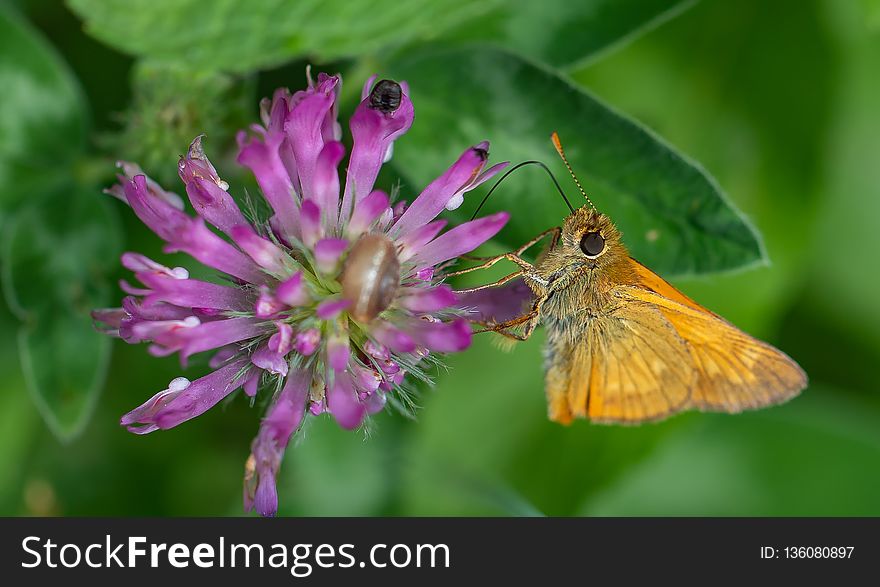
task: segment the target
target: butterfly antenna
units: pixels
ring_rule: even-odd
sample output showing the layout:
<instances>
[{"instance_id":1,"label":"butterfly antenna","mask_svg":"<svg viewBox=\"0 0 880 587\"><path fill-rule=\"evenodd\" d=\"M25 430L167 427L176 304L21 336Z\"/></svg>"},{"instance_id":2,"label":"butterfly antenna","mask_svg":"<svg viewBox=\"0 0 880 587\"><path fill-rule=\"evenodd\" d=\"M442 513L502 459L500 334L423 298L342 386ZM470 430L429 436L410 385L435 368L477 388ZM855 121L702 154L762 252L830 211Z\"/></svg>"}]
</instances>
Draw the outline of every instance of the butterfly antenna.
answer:
<instances>
[{"instance_id":1,"label":"butterfly antenna","mask_svg":"<svg viewBox=\"0 0 880 587\"><path fill-rule=\"evenodd\" d=\"M581 185L566 157L560 140L558 134L554 131L551 135L551 139L557 152L561 158L578 189L587 201L591 208L596 209L591 200Z\"/></svg>"},{"instance_id":2,"label":"butterfly antenna","mask_svg":"<svg viewBox=\"0 0 880 587\"><path fill-rule=\"evenodd\" d=\"M571 213L575 211L551 170L543 162L535 160L527 160L516 165L510 169L500 177L486 194L472 215L471 220L475 218L490 196L509 175L521 168L530 165L536 165L544 169L550 177L554 185L568 207Z\"/></svg>"}]
</instances>

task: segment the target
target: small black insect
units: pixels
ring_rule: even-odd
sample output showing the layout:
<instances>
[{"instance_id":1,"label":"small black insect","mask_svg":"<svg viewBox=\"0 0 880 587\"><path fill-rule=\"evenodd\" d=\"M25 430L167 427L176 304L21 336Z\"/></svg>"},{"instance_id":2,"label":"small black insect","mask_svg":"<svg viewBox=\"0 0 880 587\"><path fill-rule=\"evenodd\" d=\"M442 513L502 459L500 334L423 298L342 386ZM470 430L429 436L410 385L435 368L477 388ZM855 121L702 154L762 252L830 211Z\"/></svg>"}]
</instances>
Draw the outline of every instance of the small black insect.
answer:
<instances>
[{"instance_id":1,"label":"small black insect","mask_svg":"<svg viewBox=\"0 0 880 587\"><path fill-rule=\"evenodd\" d=\"M395 111L399 108L402 96L402 91L401 87L398 83L391 80L384 79L378 82L374 87L369 97L369 105L371 108L387 114Z\"/></svg>"}]
</instances>

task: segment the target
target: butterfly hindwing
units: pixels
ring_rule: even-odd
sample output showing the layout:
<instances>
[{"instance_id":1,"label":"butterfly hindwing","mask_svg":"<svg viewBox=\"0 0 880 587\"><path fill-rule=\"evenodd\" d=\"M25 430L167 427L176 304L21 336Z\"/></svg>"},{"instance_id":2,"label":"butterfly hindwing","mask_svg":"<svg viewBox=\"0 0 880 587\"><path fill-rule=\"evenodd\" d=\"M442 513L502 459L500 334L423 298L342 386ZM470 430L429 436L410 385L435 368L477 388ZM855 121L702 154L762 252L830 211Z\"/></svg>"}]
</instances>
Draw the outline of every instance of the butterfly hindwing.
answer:
<instances>
[{"instance_id":1,"label":"butterfly hindwing","mask_svg":"<svg viewBox=\"0 0 880 587\"><path fill-rule=\"evenodd\" d=\"M561 329L548 338L546 374L549 416L552 420L566 423L578 417L604 423L635 423L663 418L681 409L687 404L695 376L687 346L660 311L649 304L635 300L618 306L614 311L589 320L582 331L572 336L565 335Z\"/></svg>"}]
</instances>

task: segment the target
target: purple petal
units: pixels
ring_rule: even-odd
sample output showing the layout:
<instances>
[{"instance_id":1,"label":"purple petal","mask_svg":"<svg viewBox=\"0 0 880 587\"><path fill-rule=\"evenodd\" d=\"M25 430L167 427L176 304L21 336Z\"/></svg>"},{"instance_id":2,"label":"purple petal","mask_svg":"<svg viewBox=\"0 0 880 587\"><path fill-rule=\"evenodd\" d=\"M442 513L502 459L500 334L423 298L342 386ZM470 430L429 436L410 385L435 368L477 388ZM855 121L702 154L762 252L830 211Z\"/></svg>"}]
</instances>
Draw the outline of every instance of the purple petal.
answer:
<instances>
[{"instance_id":1,"label":"purple petal","mask_svg":"<svg viewBox=\"0 0 880 587\"><path fill-rule=\"evenodd\" d=\"M298 307L307 304L310 300L305 282L304 283L302 272L296 272L277 286L275 295L278 300L290 307Z\"/></svg>"},{"instance_id":2,"label":"purple petal","mask_svg":"<svg viewBox=\"0 0 880 587\"><path fill-rule=\"evenodd\" d=\"M153 260L141 254L132 252L125 252L121 258L121 262L124 267L136 273L145 272L152 272L161 273L175 279L183 280L189 278L189 272L183 267L168 268Z\"/></svg>"},{"instance_id":3,"label":"purple petal","mask_svg":"<svg viewBox=\"0 0 880 587\"><path fill-rule=\"evenodd\" d=\"M454 210L461 206L464 200L463 194L474 189L490 179L505 168L509 166L509 162L502 162L491 167L483 172L471 183L465 186L461 189L446 203L446 210Z\"/></svg>"},{"instance_id":4,"label":"purple petal","mask_svg":"<svg viewBox=\"0 0 880 587\"><path fill-rule=\"evenodd\" d=\"M285 136L279 133L268 133L264 141L253 137L249 142L246 133L240 132L238 138L240 152L237 161L252 170L264 196L274 210L277 223L282 232L295 238L299 238L299 210L297 198L287 169L282 161L279 151Z\"/></svg>"},{"instance_id":5,"label":"purple petal","mask_svg":"<svg viewBox=\"0 0 880 587\"><path fill-rule=\"evenodd\" d=\"M414 120L414 112L411 100L400 85L388 80L382 80L376 84L368 96L364 98L355 111L350 121L353 142L353 146L347 171L347 176L341 211L341 221L346 223L354 205L372 191L377 176L392 142L408 130Z\"/></svg>"},{"instance_id":6,"label":"purple petal","mask_svg":"<svg viewBox=\"0 0 880 587\"><path fill-rule=\"evenodd\" d=\"M145 174L138 164L123 161L119 161L116 166L123 170L123 174L118 176L119 183L104 191L113 196L130 205L130 203L125 193L125 184L130 182L135 176L141 175L145 176L145 183L148 193L153 197L162 200L166 203L179 210L184 210L184 203L181 197L175 193L164 190L160 185Z\"/></svg>"},{"instance_id":7,"label":"purple petal","mask_svg":"<svg viewBox=\"0 0 880 587\"><path fill-rule=\"evenodd\" d=\"M469 189L478 177L488 158L488 143L484 142L465 151L459 158L446 172L429 184L411 204L391 229L392 234L396 234L398 238L404 236L413 230L430 222L445 208L452 198L464 190Z\"/></svg>"},{"instance_id":8,"label":"purple petal","mask_svg":"<svg viewBox=\"0 0 880 587\"><path fill-rule=\"evenodd\" d=\"M372 224L389 208L389 199L387 194L380 190L375 190L368 196L356 204L350 221L346 229L346 233L348 237L353 239L369 229Z\"/></svg>"},{"instance_id":9,"label":"purple petal","mask_svg":"<svg viewBox=\"0 0 880 587\"><path fill-rule=\"evenodd\" d=\"M200 323L194 327L176 330L172 333L151 339L167 350L173 352L180 349L181 360L186 361L192 354L221 347L231 343L258 336L266 331L265 322L257 318L239 317Z\"/></svg>"},{"instance_id":10,"label":"purple petal","mask_svg":"<svg viewBox=\"0 0 880 587\"><path fill-rule=\"evenodd\" d=\"M129 314L122 308L105 308L103 309L96 309L91 312L91 316L96 323L95 326L100 332L113 336L120 336L119 329L123 321Z\"/></svg>"},{"instance_id":11,"label":"purple petal","mask_svg":"<svg viewBox=\"0 0 880 587\"><path fill-rule=\"evenodd\" d=\"M313 248L317 242L323 235L323 228L321 220L322 214L322 209L314 202L308 199L303 201L301 211L301 219L300 217L302 239L303 243L309 248Z\"/></svg>"},{"instance_id":12,"label":"purple petal","mask_svg":"<svg viewBox=\"0 0 880 587\"><path fill-rule=\"evenodd\" d=\"M310 356L315 352L321 339L321 335L319 329L311 328L296 334L294 345L294 350L305 356Z\"/></svg>"},{"instance_id":13,"label":"purple petal","mask_svg":"<svg viewBox=\"0 0 880 587\"><path fill-rule=\"evenodd\" d=\"M133 432L140 432L142 426L151 431L157 429L168 429L202 414L243 384L243 378L235 378L241 368L247 363L240 359L190 383L186 378L178 378L169 383L169 388L160 392L142 405L122 417L121 424Z\"/></svg>"},{"instance_id":14,"label":"purple petal","mask_svg":"<svg viewBox=\"0 0 880 587\"><path fill-rule=\"evenodd\" d=\"M267 287L262 286L258 297L253 309L256 316L260 318L270 318L287 309L285 304L277 299Z\"/></svg>"},{"instance_id":15,"label":"purple petal","mask_svg":"<svg viewBox=\"0 0 880 587\"><path fill-rule=\"evenodd\" d=\"M457 319L450 322L435 322L418 319L412 321L406 330L418 344L433 351L442 352L456 352L464 350L470 345L472 337L472 329L465 319Z\"/></svg>"},{"instance_id":16,"label":"purple petal","mask_svg":"<svg viewBox=\"0 0 880 587\"><path fill-rule=\"evenodd\" d=\"M326 274L333 273L337 267L339 260L349 245L349 241L345 239L329 238L318 240L314 249L316 263L318 270Z\"/></svg>"},{"instance_id":17,"label":"purple petal","mask_svg":"<svg viewBox=\"0 0 880 587\"><path fill-rule=\"evenodd\" d=\"M497 287L487 288L473 292L457 294L458 298L456 306L468 311L466 318L472 321L500 323L522 315L530 309L534 303L535 295L522 278L517 278L507 283Z\"/></svg>"},{"instance_id":18,"label":"purple petal","mask_svg":"<svg viewBox=\"0 0 880 587\"><path fill-rule=\"evenodd\" d=\"M231 196L212 182L197 177L187 184L186 191L193 206L197 213L220 230L228 234L233 226L247 223L246 219Z\"/></svg>"},{"instance_id":19,"label":"purple petal","mask_svg":"<svg viewBox=\"0 0 880 587\"><path fill-rule=\"evenodd\" d=\"M313 186L314 198L323 212L326 229L332 230L336 227L340 200L340 184L338 170L338 166L345 153L345 147L339 141L331 141L326 144L319 155L315 165L315 171L313 179Z\"/></svg>"},{"instance_id":20,"label":"purple petal","mask_svg":"<svg viewBox=\"0 0 880 587\"><path fill-rule=\"evenodd\" d=\"M345 369L348 364L350 353L348 337L344 335L331 335L327 341L327 361L330 367L336 371L341 371Z\"/></svg>"},{"instance_id":21,"label":"purple petal","mask_svg":"<svg viewBox=\"0 0 880 587\"><path fill-rule=\"evenodd\" d=\"M215 169L205 155L201 144L202 136L198 136L192 143L186 157L180 159L179 166L179 174L186 186L186 191L193 206L197 213L225 233L229 233L232 227L238 224L246 224L247 222L234 200L227 192L228 184L220 179Z\"/></svg>"},{"instance_id":22,"label":"purple petal","mask_svg":"<svg viewBox=\"0 0 880 587\"><path fill-rule=\"evenodd\" d=\"M416 348L416 343L411 336L399 329L385 322L380 322L376 326L371 329L370 334L381 344L395 352L400 353L408 353L413 352Z\"/></svg>"},{"instance_id":23,"label":"purple petal","mask_svg":"<svg viewBox=\"0 0 880 587\"><path fill-rule=\"evenodd\" d=\"M368 338L363 345L364 352L368 355L378 360L387 360L391 357L388 348L382 345L378 344Z\"/></svg>"},{"instance_id":24,"label":"purple petal","mask_svg":"<svg viewBox=\"0 0 880 587\"><path fill-rule=\"evenodd\" d=\"M262 376L262 371L258 368L251 368L246 375L243 376L244 380L243 389L246 395L251 398L255 397L258 391Z\"/></svg>"},{"instance_id":25,"label":"purple petal","mask_svg":"<svg viewBox=\"0 0 880 587\"><path fill-rule=\"evenodd\" d=\"M382 377L377 371L371 368L365 367L355 362L352 362L351 370L355 387L358 392L368 395L372 394L379 387Z\"/></svg>"},{"instance_id":26,"label":"purple petal","mask_svg":"<svg viewBox=\"0 0 880 587\"><path fill-rule=\"evenodd\" d=\"M247 295L243 290L202 281L189 279L177 279L171 278L161 273L137 273L138 279L152 289L145 299L147 304L162 302L184 307L195 307L234 311L248 311L252 304Z\"/></svg>"},{"instance_id":27,"label":"purple petal","mask_svg":"<svg viewBox=\"0 0 880 587\"><path fill-rule=\"evenodd\" d=\"M165 248L165 252L170 253L181 251L185 252L203 264L238 278L244 281L257 284L265 282L267 277L262 273L254 262L233 246L208 229L201 218L191 219L174 234Z\"/></svg>"},{"instance_id":28,"label":"purple petal","mask_svg":"<svg viewBox=\"0 0 880 587\"><path fill-rule=\"evenodd\" d=\"M217 369L223 364L237 355L239 351L238 347L235 345L229 345L218 350L211 358L209 362L209 367L212 369Z\"/></svg>"},{"instance_id":29,"label":"purple petal","mask_svg":"<svg viewBox=\"0 0 880 587\"><path fill-rule=\"evenodd\" d=\"M325 119L333 107L336 96L335 89L340 79L334 76L325 76L314 89L310 89L291 109L285 120L284 130L292 147L302 192L302 197L306 199L315 197L313 180L318 157L324 146L323 128Z\"/></svg>"},{"instance_id":30,"label":"purple petal","mask_svg":"<svg viewBox=\"0 0 880 587\"><path fill-rule=\"evenodd\" d=\"M398 256L401 263L411 258L417 252L429 242L434 239L447 224L447 221L442 219L431 222L411 231L405 236L397 240L399 252Z\"/></svg>"},{"instance_id":31,"label":"purple petal","mask_svg":"<svg viewBox=\"0 0 880 587\"><path fill-rule=\"evenodd\" d=\"M321 302L316 309L316 316L322 320L331 320L336 318L340 313L351 305L351 301L346 299L330 299Z\"/></svg>"},{"instance_id":32,"label":"purple petal","mask_svg":"<svg viewBox=\"0 0 880 587\"><path fill-rule=\"evenodd\" d=\"M146 175L137 175L123 185L125 197L137 216L154 232L164 240L170 242L176 238L193 221L190 217L164 199L158 197L148 189Z\"/></svg>"},{"instance_id":33,"label":"purple petal","mask_svg":"<svg viewBox=\"0 0 880 587\"><path fill-rule=\"evenodd\" d=\"M385 406L387 401L387 395L381 390L377 390L372 393L364 400L363 404L368 414L371 415L375 414L382 410Z\"/></svg>"},{"instance_id":34,"label":"purple petal","mask_svg":"<svg viewBox=\"0 0 880 587\"><path fill-rule=\"evenodd\" d=\"M244 500L245 512L255 507L258 513L263 516L273 516L277 511L278 500L275 485L276 477L281 465L284 452L293 434L301 424L305 413L311 376L309 372L297 369L289 374L281 391L270 408L262 422L257 436L253 442L245 479Z\"/></svg>"},{"instance_id":35,"label":"purple petal","mask_svg":"<svg viewBox=\"0 0 880 587\"><path fill-rule=\"evenodd\" d=\"M248 254L256 263L267 271L275 275L282 275L287 272L287 265L288 255L279 247L270 241L256 234L249 225L238 225L231 228L231 235L238 246Z\"/></svg>"},{"instance_id":36,"label":"purple petal","mask_svg":"<svg viewBox=\"0 0 880 587\"><path fill-rule=\"evenodd\" d=\"M426 288L406 287L401 289L398 300L398 304L412 312L421 313L428 313L437 311L451 306L456 303L457 298L450 287L446 285L441 285L433 288Z\"/></svg>"},{"instance_id":37,"label":"purple petal","mask_svg":"<svg viewBox=\"0 0 880 587\"><path fill-rule=\"evenodd\" d=\"M267 345L263 345L255 351L251 357L251 361L255 366L274 374L283 376L287 375L289 367L284 355L273 350Z\"/></svg>"},{"instance_id":38,"label":"purple petal","mask_svg":"<svg viewBox=\"0 0 880 587\"><path fill-rule=\"evenodd\" d=\"M268 344L268 348L277 353L285 355L293 349L293 329L291 325L282 321L276 321L275 325L278 331L270 337Z\"/></svg>"},{"instance_id":39,"label":"purple petal","mask_svg":"<svg viewBox=\"0 0 880 587\"><path fill-rule=\"evenodd\" d=\"M510 216L508 212L500 212L493 215L477 219L460 225L438 237L418 251L412 259L416 266L416 270L433 266L471 251L497 234L506 223Z\"/></svg>"},{"instance_id":40,"label":"purple petal","mask_svg":"<svg viewBox=\"0 0 880 587\"><path fill-rule=\"evenodd\" d=\"M333 384L328 390L327 398L328 410L341 427L351 430L356 428L362 423L366 413L365 408L359 400L348 372L337 372Z\"/></svg>"}]
</instances>

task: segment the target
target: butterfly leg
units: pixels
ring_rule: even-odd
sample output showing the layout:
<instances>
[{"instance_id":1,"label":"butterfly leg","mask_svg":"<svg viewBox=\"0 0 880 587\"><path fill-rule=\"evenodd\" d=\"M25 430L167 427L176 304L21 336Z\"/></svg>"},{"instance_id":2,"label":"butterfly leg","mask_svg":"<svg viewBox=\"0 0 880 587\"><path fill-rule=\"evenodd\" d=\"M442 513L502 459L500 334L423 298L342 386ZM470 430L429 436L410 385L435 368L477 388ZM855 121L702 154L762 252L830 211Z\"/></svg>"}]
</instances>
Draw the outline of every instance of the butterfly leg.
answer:
<instances>
[{"instance_id":1,"label":"butterfly leg","mask_svg":"<svg viewBox=\"0 0 880 587\"><path fill-rule=\"evenodd\" d=\"M461 255L461 259L472 261L484 261L486 264L471 268L466 271L486 268L505 258L512 260L508 255L519 258L519 262L513 261L522 267L525 262L520 258L523 253L549 235L553 235L550 245L551 248L555 246L561 233L560 227L554 227L541 233L514 251L508 254L491 257L478 257L467 255Z\"/></svg>"},{"instance_id":2,"label":"butterfly leg","mask_svg":"<svg viewBox=\"0 0 880 587\"><path fill-rule=\"evenodd\" d=\"M508 260L514 263L526 271L532 271L534 266L522 259L515 253L512 252L492 257L484 258L474 258L471 260L483 260L484 262L476 266L452 272L446 274L446 277L452 277L491 267L501 260Z\"/></svg>"},{"instance_id":3,"label":"butterfly leg","mask_svg":"<svg viewBox=\"0 0 880 587\"><path fill-rule=\"evenodd\" d=\"M544 298L539 298L535 303L531 311L513 319L498 323L481 323L485 328L473 332L476 334L484 332L494 332L511 339L522 341L527 340L532 334L540 322L540 313ZM522 333L509 332L508 329L525 324Z\"/></svg>"},{"instance_id":4,"label":"butterfly leg","mask_svg":"<svg viewBox=\"0 0 880 587\"><path fill-rule=\"evenodd\" d=\"M522 275L523 271L520 270L512 273L492 283L472 288L459 290L455 290L455 293L459 294L466 293L470 293L502 285L513 279Z\"/></svg>"}]
</instances>

